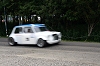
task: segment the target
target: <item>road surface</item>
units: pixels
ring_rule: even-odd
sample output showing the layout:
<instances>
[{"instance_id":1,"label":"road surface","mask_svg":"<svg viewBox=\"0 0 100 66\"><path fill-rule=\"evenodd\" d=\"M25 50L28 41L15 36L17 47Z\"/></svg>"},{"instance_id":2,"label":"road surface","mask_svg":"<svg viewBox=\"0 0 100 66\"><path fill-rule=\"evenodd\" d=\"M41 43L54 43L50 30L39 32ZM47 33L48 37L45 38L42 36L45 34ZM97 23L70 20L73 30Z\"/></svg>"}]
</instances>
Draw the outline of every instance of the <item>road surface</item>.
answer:
<instances>
[{"instance_id":1,"label":"road surface","mask_svg":"<svg viewBox=\"0 0 100 66\"><path fill-rule=\"evenodd\" d=\"M38 48L37 46L33 45L26 45L10 46L8 45L7 40L6 38L0 38L0 66L100 66L100 43L86 42L76 42L66 41L66 42L64 41L62 42L58 45L50 45L44 48Z\"/></svg>"}]
</instances>

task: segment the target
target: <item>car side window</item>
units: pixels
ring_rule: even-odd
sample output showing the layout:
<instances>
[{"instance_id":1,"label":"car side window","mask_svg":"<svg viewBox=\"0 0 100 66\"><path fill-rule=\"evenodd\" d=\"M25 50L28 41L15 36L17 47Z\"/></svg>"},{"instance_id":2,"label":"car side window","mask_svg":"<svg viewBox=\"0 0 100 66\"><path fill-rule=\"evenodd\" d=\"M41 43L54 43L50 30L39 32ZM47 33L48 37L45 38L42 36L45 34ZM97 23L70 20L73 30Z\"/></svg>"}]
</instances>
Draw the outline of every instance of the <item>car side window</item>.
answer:
<instances>
[{"instance_id":1,"label":"car side window","mask_svg":"<svg viewBox=\"0 0 100 66\"><path fill-rule=\"evenodd\" d=\"M24 30L25 33L33 33L32 28L30 27L25 27Z\"/></svg>"},{"instance_id":2,"label":"car side window","mask_svg":"<svg viewBox=\"0 0 100 66\"><path fill-rule=\"evenodd\" d=\"M22 27L17 27L19 28L16 28L14 33L17 34L22 33Z\"/></svg>"}]
</instances>

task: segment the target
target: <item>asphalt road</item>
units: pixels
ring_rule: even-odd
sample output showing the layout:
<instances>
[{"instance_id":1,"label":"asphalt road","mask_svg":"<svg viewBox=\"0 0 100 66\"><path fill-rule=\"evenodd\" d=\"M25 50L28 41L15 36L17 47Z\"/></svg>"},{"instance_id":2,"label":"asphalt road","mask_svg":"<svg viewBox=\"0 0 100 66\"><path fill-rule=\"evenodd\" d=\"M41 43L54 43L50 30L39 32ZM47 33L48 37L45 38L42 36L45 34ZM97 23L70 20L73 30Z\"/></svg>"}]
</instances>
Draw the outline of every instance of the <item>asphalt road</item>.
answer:
<instances>
[{"instance_id":1,"label":"asphalt road","mask_svg":"<svg viewBox=\"0 0 100 66\"><path fill-rule=\"evenodd\" d=\"M66 41L68 42L62 42L58 45L50 45L44 48L38 48L37 46L33 45L23 45L13 46L9 46L7 43L7 39L5 38L0 38L0 66L100 66L100 43L86 42L72 42Z\"/></svg>"}]
</instances>

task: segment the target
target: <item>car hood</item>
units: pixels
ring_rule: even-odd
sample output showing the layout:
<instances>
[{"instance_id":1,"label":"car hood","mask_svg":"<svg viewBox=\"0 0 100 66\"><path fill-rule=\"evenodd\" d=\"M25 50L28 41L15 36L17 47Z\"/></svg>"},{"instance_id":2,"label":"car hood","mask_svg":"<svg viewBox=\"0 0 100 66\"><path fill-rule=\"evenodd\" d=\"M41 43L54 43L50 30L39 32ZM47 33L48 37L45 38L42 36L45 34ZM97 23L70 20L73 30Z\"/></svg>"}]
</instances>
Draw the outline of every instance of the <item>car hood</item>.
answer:
<instances>
[{"instance_id":1,"label":"car hood","mask_svg":"<svg viewBox=\"0 0 100 66\"><path fill-rule=\"evenodd\" d=\"M42 32L38 32L35 34L47 36L48 35L58 34L59 36L60 32L52 31L44 31Z\"/></svg>"}]
</instances>

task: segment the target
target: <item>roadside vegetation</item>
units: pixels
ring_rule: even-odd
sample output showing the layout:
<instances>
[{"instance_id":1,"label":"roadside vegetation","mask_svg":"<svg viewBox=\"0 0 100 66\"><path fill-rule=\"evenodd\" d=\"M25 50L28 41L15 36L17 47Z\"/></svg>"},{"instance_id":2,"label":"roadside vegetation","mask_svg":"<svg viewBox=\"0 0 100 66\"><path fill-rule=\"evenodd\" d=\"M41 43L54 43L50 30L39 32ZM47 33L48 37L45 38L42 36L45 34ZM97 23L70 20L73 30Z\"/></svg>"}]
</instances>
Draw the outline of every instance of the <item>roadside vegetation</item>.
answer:
<instances>
[{"instance_id":1,"label":"roadside vegetation","mask_svg":"<svg viewBox=\"0 0 100 66\"><path fill-rule=\"evenodd\" d=\"M62 34L63 40L86 41L91 41L100 42L100 10L100 0L1 0L0 3L0 36L6 36L6 34L8 34L9 35L11 31L14 26L22 24L37 23L42 23L46 24L49 29L51 30L60 31ZM7 33L6 32L7 30Z\"/></svg>"}]
</instances>

